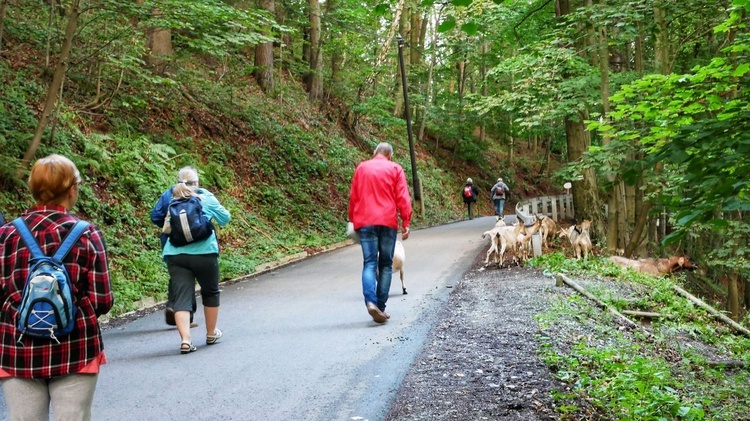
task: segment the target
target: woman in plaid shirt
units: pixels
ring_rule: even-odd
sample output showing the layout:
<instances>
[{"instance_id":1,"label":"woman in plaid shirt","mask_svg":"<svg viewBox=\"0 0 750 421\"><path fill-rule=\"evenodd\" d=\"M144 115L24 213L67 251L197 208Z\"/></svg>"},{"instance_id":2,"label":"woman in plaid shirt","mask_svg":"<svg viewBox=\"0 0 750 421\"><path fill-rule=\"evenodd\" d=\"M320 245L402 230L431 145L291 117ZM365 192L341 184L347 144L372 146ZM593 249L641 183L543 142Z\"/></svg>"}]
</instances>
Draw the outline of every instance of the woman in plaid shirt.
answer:
<instances>
[{"instance_id":1,"label":"woman in plaid shirt","mask_svg":"<svg viewBox=\"0 0 750 421\"><path fill-rule=\"evenodd\" d=\"M54 419L89 420L99 368L106 361L97 317L110 311L114 300L110 286L105 243L100 229L93 225L89 226L64 260L72 285L78 308L75 328L69 335L58 338L60 343L50 339L21 335L17 328L17 311L28 272L30 253L13 225L9 224L0 227L0 360L0 379L11 420L47 420L51 403ZM61 155L51 155L34 163L29 179L29 188L36 202L35 206L25 212L22 217L46 255L52 255L68 232L78 219L69 212L77 202L81 180L80 174L73 162Z\"/></svg>"}]
</instances>

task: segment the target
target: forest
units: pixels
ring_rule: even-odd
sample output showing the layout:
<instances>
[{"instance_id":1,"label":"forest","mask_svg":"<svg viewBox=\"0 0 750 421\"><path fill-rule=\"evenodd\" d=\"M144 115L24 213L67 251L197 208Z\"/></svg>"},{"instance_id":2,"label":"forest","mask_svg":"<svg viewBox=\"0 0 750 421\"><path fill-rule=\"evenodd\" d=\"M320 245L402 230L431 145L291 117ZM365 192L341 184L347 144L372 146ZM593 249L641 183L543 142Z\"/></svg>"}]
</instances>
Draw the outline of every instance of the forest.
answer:
<instances>
[{"instance_id":1,"label":"forest","mask_svg":"<svg viewBox=\"0 0 750 421\"><path fill-rule=\"evenodd\" d=\"M463 217L457 193L468 173L487 191L499 173L521 197L554 191L570 180L577 219L592 220L592 238L606 254L647 257L686 252L703 269L690 278L692 289L722 302L733 319L742 320L750 303L750 107L750 38L747 27L750 0L398 0L394 1L196 0L0 0L0 209L7 217L21 213L31 202L24 182L35 159L58 152L73 158L85 179L77 212L101 226L107 238L119 313L133 310L144 297L165 298L166 275L159 256L157 232L148 219L148 211L182 165L197 165L203 185L217 193L233 215L233 223L221 231L223 277L230 278L249 273L261 263L305 250L315 250L344 239L348 187L354 167L383 139L397 147L395 159L405 167L418 209L417 226L426 226Z\"/></svg>"}]
</instances>

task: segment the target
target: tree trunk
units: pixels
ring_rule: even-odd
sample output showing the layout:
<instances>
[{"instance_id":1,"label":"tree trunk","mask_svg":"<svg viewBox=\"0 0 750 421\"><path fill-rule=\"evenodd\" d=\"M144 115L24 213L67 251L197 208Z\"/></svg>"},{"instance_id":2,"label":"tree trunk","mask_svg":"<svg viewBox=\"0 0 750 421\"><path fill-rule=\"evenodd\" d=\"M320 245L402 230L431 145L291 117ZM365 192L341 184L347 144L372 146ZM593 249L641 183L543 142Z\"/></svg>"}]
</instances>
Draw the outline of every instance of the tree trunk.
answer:
<instances>
[{"instance_id":1,"label":"tree trunk","mask_svg":"<svg viewBox=\"0 0 750 421\"><path fill-rule=\"evenodd\" d=\"M625 186L624 182L620 181L615 184L615 188L617 191L617 195L621 199L617 201L617 219L618 229L617 248L625 248L629 241L628 234L628 227L633 225L627 224L628 208L625 192Z\"/></svg>"},{"instance_id":2,"label":"tree trunk","mask_svg":"<svg viewBox=\"0 0 750 421\"><path fill-rule=\"evenodd\" d=\"M657 228L658 215L653 216L649 215L652 208L652 203L644 198L642 201L642 207L637 211L636 218L636 224L634 229L634 233L626 250L626 257L638 246L641 255L649 254L650 249L657 241ZM648 229L647 234L648 242L645 244L640 244L642 231L648 222ZM662 172L663 168L663 163L659 162L653 167L653 172L657 174ZM653 191L654 187L650 187L650 190Z\"/></svg>"},{"instance_id":3,"label":"tree trunk","mask_svg":"<svg viewBox=\"0 0 750 421\"><path fill-rule=\"evenodd\" d=\"M404 1L402 4L402 8L399 21L399 36L404 40L409 40L410 25L409 2ZM397 76L395 88L393 92L394 96L394 101L393 116L398 117L404 116L404 101L402 84L400 76ZM410 64L410 54L403 53L405 72ZM396 71L396 75L400 75L400 69L398 63L395 67Z\"/></svg>"},{"instance_id":4,"label":"tree trunk","mask_svg":"<svg viewBox=\"0 0 750 421\"><path fill-rule=\"evenodd\" d=\"M551 159L552 137L551 135L547 135L545 146L546 149L545 154L545 169L544 174L546 179L549 180L550 178Z\"/></svg>"},{"instance_id":5,"label":"tree trunk","mask_svg":"<svg viewBox=\"0 0 750 421\"><path fill-rule=\"evenodd\" d=\"M639 33L635 40L635 49L634 60L635 70L639 75L643 75L645 69L644 62L644 49L643 45L644 43L644 39L643 35Z\"/></svg>"},{"instance_id":6,"label":"tree trunk","mask_svg":"<svg viewBox=\"0 0 750 421\"><path fill-rule=\"evenodd\" d=\"M509 167L513 165L514 159L514 151L515 145L513 120L514 120L512 113L508 113L509 141L509 146L507 166ZM510 83L511 89L514 89L515 79L515 74L511 71L511 81ZM513 101L513 107L515 110L515 98Z\"/></svg>"},{"instance_id":7,"label":"tree trunk","mask_svg":"<svg viewBox=\"0 0 750 421\"><path fill-rule=\"evenodd\" d=\"M149 54L147 58L147 63L156 74L162 74L166 71L167 63L167 58L173 54L173 50L171 42L171 30L159 28L148 28L146 32L149 50ZM151 13L153 17L160 17L163 13L158 9L153 9Z\"/></svg>"},{"instance_id":8,"label":"tree trunk","mask_svg":"<svg viewBox=\"0 0 750 421\"><path fill-rule=\"evenodd\" d=\"M654 6L654 21L657 33L656 37L655 56L656 67L660 74L666 75L670 73L670 66L669 59L670 55L668 27L665 12L658 4Z\"/></svg>"},{"instance_id":9,"label":"tree trunk","mask_svg":"<svg viewBox=\"0 0 750 421\"><path fill-rule=\"evenodd\" d=\"M417 45L419 51L424 51L427 31L429 19L426 11L425 14L421 19L421 25L418 44ZM423 63L424 59L424 55L420 53L420 62ZM437 31L432 31L435 32Z\"/></svg>"},{"instance_id":10,"label":"tree trunk","mask_svg":"<svg viewBox=\"0 0 750 421\"><path fill-rule=\"evenodd\" d=\"M419 44L421 35L420 33L422 26L422 17L420 11L414 4L410 9L410 14L409 49L409 64L417 64L421 63L421 50L417 48Z\"/></svg>"},{"instance_id":11,"label":"tree trunk","mask_svg":"<svg viewBox=\"0 0 750 421\"><path fill-rule=\"evenodd\" d=\"M728 295L727 299L728 309L730 313L730 317L735 321L739 321L741 315L739 299L739 289L738 287L739 283L738 279L738 275L736 271L729 274L727 293Z\"/></svg>"},{"instance_id":12,"label":"tree trunk","mask_svg":"<svg viewBox=\"0 0 750 421\"><path fill-rule=\"evenodd\" d=\"M488 50L488 42L484 34L482 36L482 42L481 46L482 58L480 66L481 90L482 98L487 98L488 94L487 71L487 65L485 57L486 57ZM481 117L480 134L480 139L482 142L486 141L486 114Z\"/></svg>"},{"instance_id":13,"label":"tree trunk","mask_svg":"<svg viewBox=\"0 0 750 421\"><path fill-rule=\"evenodd\" d=\"M319 0L308 0L309 10L310 32L310 58L309 65L310 69L309 73L308 98L311 102L317 102L321 100L323 95L322 74L322 49L320 44L321 34L321 12Z\"/></svg>"},{"instance_id":14,"label":"tree trunk","mask_svg":"<svg viewBox=\"0 0 750 421\"><path fill-rule=\"evenodd\" d=\"M70 6L68 13L69 18L65 33L60 55L53 78L51 85L48 89L47 96L40 120L37 126L35 133L29 146L15 175L17 178L21 179L29 164L33 158L39 146L46 127L50 119L50 115L54 110L60 88L67 71L68 63L76 30L79 13L80 0L73 0Z\"/></svg>"},{"instance_id":15,"label":"tree trunk","mask_svg":"<svg viewBox=\"0 0 750 421\"><path fill-rule=\"evenodd\" d=\"M54 18L55 0L51 0L49 3L49 14L48 19L47 34L45 48L45 67L49 67L50 62L51 50L51 46L52 34L54 26ZM5 8L3 6L3 13ZM4 22L4 16L3 19Z\"/></svg>"},{"instance_id":16,"label":"tree trunk","mask_svg":"<svg viewBox=\"0 0 750 421\"><path fill-rule=\"evenodd\" d=\"M342 72L345 60L345 55L343 52L341 47L338 47L329 52L331 56L331 85L332 89L338 88L343 80L343 76ZM338 5L336 0L328 0L326 3L325 12L325 16L331 16Z\"/></svg>"},{"instance_id":17,"label":"tree trunk","mask_svg":"<svg viewBox=\"0 0 750 421\"><path fill-rule=\"evenodd\" d=\"M279 53L280 63L280 68L287 70L289 70L293 55L291 49L285 53L282 46L293 46L291 32L285 32L280 35L281 40L276 46ZM275 12L276 22L280 25L286 25L287 18L285 9L281 6L281 2L275 3Z\"/></svg>"},{"instance_id":18,"label":"tree trunk","mask_svg":"<svg viewBox=\"0 0 750 421\"><path fill-rule=\"evenodd\" d=\"M254 63L255 69L253 73L257 83L264 92L268 93L272 93L274 89L274 60L273 41L259 44L255 46L255 54ZM275 0L260 0L260 7L273 15L275 12ZM270 36L270 33L265 34Z\"/></svg>"},{"instance_id":19,"label":"tree trunk","mask_svg":"<svg viewBox=\"0 0 750 421\"><path fill-rule=\"evenodd\" d=\"M457 145L464 141L464 123L465 117L464 108L464 104L466 88L466 56L465 54L461 56L461 60L457 64L457 76L458 92L459 106L458 110L459 116L459 141Z\"/></svg>"},{"instance_id":20,"label":"tree trunk","mask_svg":"<svg viewBox=\"0 0 750 421\"><path fill-rule=\"evenodd\" d=\"M7 4L8 6L8 0L3 0L1 1L0 2L0 51L2 51L3 47L4 25L5 20L6 16Z\"/></svg>"},{"instance_id":21,"label":"tree trunk","mask_svg":"<svg viewBox=\"0 0 750 421\"><path fill-rule=\"evenodd\" d=\"M605 124L609 123L610 101L609 103L610 90L608 34L606 25L602 25L599 29L598 44L598 61L601 78L601 86L600 90L602 106L602 115L601 117ZM615 175L611 173L606 176L611 186L608 197L607 218L607 232L606 243L608 254L614 254L617 248L619 221L619 211L621 199L619 194L620 190L618 187L619 183L615 183ZM606 135L602 138L602 142L605 146L611 144L611 138ZM600 5L606 6L606 0L601 0Z\"/></svg>"},{"instance_id":22,"label":"tree trunk","mask_svg":"<svg viewBox=\"0 0 750 421\"><path fill-rule=\"evenodd\" d=\"M437 58L437 54L433 50L430 60L426 90L426 99L425 108L422 114L422 118L420 120L418 135L418 140L424 140L424 133L426 122L432 99L432 85L433 73ZM434 46L437 41L437 31L433 30L433 36L432 40ZM434 20L435 26L437 26L438 16L436 15ZM436 144L436 151L437 149L437 142Z\"/></svg>"},{"instance_id":23,"label":"tree trunk","mask_svg":"<svg viewBox=\"0 0 750 421\"><path fill-rule=\"evenodd\" d=\"M311 60L311 56L310 47L311 43L310 38L310 28L306 27L302 32L303 37L303 41L301 51L301 61L309 64ZM304 75L304 79L305 78L303 82L308 85L309 81L309 72Z\"/></svg>"},{"instance_id":24,"label":"tree trunk","mask_svg":"<svg viewBox=\"0 0 750 421\"><path fill-rule=\"evenodd\" d=\"M582 174L583 180L573 180L573 202L577 221L587 219L591 221L591 229L592 239L600 238L605 234L601 216L601 203L599 199L596 177L592 169L587 169ZM587 151L591 144L590 134L586 128L585 122L588 118L588 110L578 111L573 115L567 115L564 120L568 150L568 162L574 162L582 159L583 153ZM556 0L556 13L559 18L572 12L569 0Z\"/></svg>"},{"instance_id":25,"label":"tree trunk","mask_svg":"<svg viewBox=\"0 0 750 421\"><path fill-rule=\"evenodd\" d=\"M598 190L595 173L591 168L583 171L583 179L573 181L573 198L576 220L581 221L585 219L592 221L591 228L592 239L600 238L605 234L601 216L601 203L598 196ZM591 145L590 133L586 128L585 122L588 118L588 113L580 112L574 119L568 116L564 119L568 151L568 162L575 162L580 160Z\"/></svg>"}]
</instances>

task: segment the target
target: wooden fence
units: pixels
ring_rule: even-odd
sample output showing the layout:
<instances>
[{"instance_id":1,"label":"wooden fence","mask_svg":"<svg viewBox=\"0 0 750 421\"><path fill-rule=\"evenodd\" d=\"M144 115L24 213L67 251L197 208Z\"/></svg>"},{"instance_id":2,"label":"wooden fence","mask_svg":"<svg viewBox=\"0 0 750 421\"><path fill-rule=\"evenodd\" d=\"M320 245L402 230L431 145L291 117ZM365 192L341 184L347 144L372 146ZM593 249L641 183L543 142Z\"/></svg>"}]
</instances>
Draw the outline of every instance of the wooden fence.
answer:
<instances>
[{"instance_id":1,"label":"wooden fence","mask_svg":"<svg viewBox=\"0 0 750 421\"><path fill-rule=\"evenodd\" d=\"M516 208L516 215L527 224L533 223L533 216L540 214L546 215L557 221L564 219L573 219L575 215L573 204L573 198L571 194L565 194L556 196L546 196L524 199L517 203Z\"/></svg>"}]
</instances>

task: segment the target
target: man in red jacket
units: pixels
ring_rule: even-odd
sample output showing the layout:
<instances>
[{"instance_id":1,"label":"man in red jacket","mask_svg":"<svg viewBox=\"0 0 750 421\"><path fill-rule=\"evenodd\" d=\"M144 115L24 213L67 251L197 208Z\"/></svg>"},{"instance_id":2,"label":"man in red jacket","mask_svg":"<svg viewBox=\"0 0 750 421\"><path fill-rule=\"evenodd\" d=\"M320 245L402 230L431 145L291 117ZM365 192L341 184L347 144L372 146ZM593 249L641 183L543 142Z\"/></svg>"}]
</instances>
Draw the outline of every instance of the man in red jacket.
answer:
<instances>
[{"instance_id":1,"label":"man in red jacket","mask_svg":"<svg viewBox=\"0 0 750 421\"><path fill-rule=\"evenodd\" d=\"M352 181L348 211L349 219L360 236L364 262L362 274L362 284L364 299L368 312L376 323L385 323L391 317L385 310L389 294L392 275L392 260L399 227L399 215L402 222L402 240L409 238L409 227L412 214L411 200L403 168L391 160L393 149L389 143L382 142L376 147L373 158L359 164L356 169Z\"/></svg>"}]
</instances>

